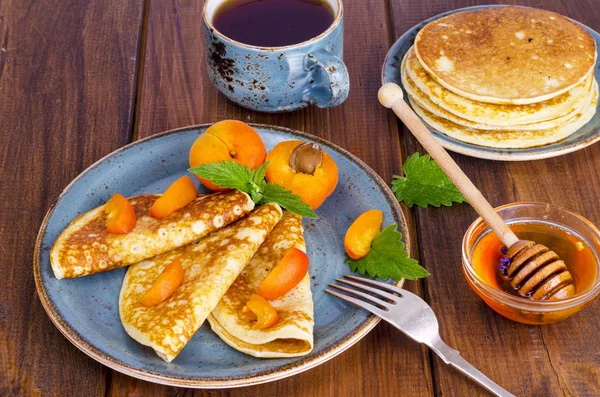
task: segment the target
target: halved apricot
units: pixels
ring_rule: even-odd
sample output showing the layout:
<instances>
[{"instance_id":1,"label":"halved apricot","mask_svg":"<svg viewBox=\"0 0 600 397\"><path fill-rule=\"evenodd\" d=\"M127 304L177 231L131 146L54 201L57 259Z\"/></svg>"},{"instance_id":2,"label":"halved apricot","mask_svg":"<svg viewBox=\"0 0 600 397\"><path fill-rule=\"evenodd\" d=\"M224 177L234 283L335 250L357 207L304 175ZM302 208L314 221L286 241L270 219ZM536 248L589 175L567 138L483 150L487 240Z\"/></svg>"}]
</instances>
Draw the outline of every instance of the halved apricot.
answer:
<instances>
[{"instance_id":1,"label":"halved apricot","mask_svg":"<svg viewBox=\"0 0 600 397\"><path fill-rule=\"evenodd\" d=\"M116 192L109 201L105 204L104 211L107 215L106 226L108 233L119 234L125 234L130 232L134 229L137 222L137 218L134 210L130 202L123 196Z\"/></svg>"},{"instance_id":2,"label":"halved apricot","mask_svg":"<svg viewBox=\"0 0 600 397\"><path fill-rule=\"evenodd\" d=\"M260 296L256 294L252 294L249 300L246 304L242 310L242 312L246 313L251 312L256 316L257 320L254 326L258 329L263 329L268 328L276 324L279 318L277 312L269 302Z\"/></svg>"},{"instance_id":3,"label":"halved apricot","mask_svg":"<svg viewBox=\"0 0 600 397\"><path fill-rule=\"evenodd\" d=\"M266 180L284 186L298 196L314 210L323 204L327 197L333 193L338 183L338 169L336 164L330 156L317 144L291 140L278 143L267 156L266 161L270 161L266 174Z\"/></svg>"},{"instance_id":4,"label":"halved apricot","mask_svg":"<svg viewBox=\"0 0 600 397\"><path fill-rule=\"evenodd\" d=\"M169 298L182 283L184 276L184 271L181 265L180 258L176 257L170 264L165 267L163 271L153 283L151 287L145 292L140 301L142 306L148 307L157 305Z\"/></svg>"},{"instance_id":5,"label":"halved apricot","mask_svg":"<svg viewBox=\"0 0 600 397\"><path fill-rule=\"evenodd\" d=\"M302 251L294 247L287 251L283 258L279 262L269 273L263 281L258 285L258 294L265 299L272 300L279 298L295 287L304 277L308 271L309 263L309 257Z\"/></svg>"},{"instance_id":6,"label":"halved apricot","mask_svg":"<svg viewBox=\"0 0 600 397\"><path fill-rule=\"evenodd\" d=\"M186 176L183 176L171 184L163 194L163 195L156 200L150 210L150 215L155 218L159 219L167 216L191 203L198 195L196 187L190 177Z\"/></svg>"},{"instance_id":7,"label":"halved apricot","mask_svg":"<svg viewBox=\"0 0 600 397\"><path fill-rule=\"evenodd\" d=\"M344 246L346 251L350 258L357 260L366 256L370 250L372 242L380 232L381 226L383 219L383 213L378 210L368 210L357 218L348 229L344 241Z\"/></svg>"}]
</instances>

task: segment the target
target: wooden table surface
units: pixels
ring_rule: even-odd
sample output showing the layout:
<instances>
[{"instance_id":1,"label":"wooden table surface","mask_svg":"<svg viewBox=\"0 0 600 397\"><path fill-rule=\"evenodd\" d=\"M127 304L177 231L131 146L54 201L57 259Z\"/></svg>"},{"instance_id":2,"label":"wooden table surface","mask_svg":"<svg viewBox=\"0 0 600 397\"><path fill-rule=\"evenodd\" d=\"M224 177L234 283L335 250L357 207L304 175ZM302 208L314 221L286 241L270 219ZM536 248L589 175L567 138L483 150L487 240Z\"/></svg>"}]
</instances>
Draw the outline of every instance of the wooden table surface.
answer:
<instances>
[{"instance_id":1,"label":"wooden table surface","mask_svg":"<svg viewBox=\"0 0 600 397\"><path fill-rule=\"evenodd\" d=\"M491 2L467 0L345 0L345 58L351 77L351 95L344 105L331 109L312 108L287 114L270 115L252 112L227 101L208 80L205 67L201 18L202 0L45 0L1 0L0 11L0 273L0 395L51 396L378 396L479 395L483 391L426 350L383 322L353 348L321 366L291 378L253 387L217 391L176 389L140 381L104 367L72 346L51 323L36 295L32 271L33 243L45 213L66 185L93 162L125 144L168 129L231 118L283 126L315 134L344 147L365 161L387 181L398 172L406 155L422 149L396 119L376 102L381 66L387 50L400 35L420 21L447 10ZM597 335L600 301L562 323L540 327L513 323L491 311L469 288L460 269L460 246L463 233L477 215L466 203L448 208L404 209L414 233L415 249L422 263L433 275L422 282L407 282L407 287L425 297L441 319L441 336L473 364L516 395L543 396L600 396L600 339ZM600 144L556 159L515 163L494 162L452 155L494 205L523 200L541 201L566 206L600 225ZM502 2L552 9L600 31L600 5L597 0L532 0Z\"/></svg>"}]
</instances>

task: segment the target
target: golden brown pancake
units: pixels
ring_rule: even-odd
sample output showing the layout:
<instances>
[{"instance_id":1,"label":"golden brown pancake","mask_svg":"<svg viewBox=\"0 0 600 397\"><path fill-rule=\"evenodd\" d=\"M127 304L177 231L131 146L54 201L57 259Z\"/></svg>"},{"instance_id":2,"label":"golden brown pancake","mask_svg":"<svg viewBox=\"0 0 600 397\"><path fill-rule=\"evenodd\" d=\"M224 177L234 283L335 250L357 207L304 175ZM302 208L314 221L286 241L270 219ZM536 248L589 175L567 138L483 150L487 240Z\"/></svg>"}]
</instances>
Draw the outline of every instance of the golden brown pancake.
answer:
<instances>
[{"instance_id":1,"label":"golden brown pancake","mask_svg":"<svg viewBox=\"0 0 600 397\"><path fill-rule=\"evenodd\" d=\"M254 203L247 194L233 190L199 197L185 207L162 219L155 219L149 215L149 210L159 195L149 194L132 197L129 200L135 210L137 221L134 230L126 234L111 234L106 231L106 216L103 205L84 214L72 221L57 239L50 253L50 262L55 275L58 279L78 277L111 270L132 264L190 243L239 219L254 208Z\"/></svg>"},{"instance_id":2,"label":"golden brown pancake","mask_svg":"<svg viewBox=\"0 0 600 397\"><path fill-rule=\"evenodd\" d=\"M594 79L592 97L590 103L576 114L574 118L567 123L545 130L538 130L526 131L517 129L513 130L480 130L466 127L437 116L421 107L409 97L411 105L417 114L428 124L436 130L460 141L481 146L510 149L536 147L550 144L564 139L578 130L590 121L596 113L598 102L598 85Z\"/></svg>"},{"instance_id":3,"label":"golden brown pancake","mask_svg":"<svg viewBox=\"0 0 600 397\"><path fill-rule=\"evenodd\" d=\"M551 128L566 122L585 106L589 103L592 90L593 75L591 74L581 83L565 93L546 101L534 104L524 105L493 104L475 101L458 95L437 83L423 68L414 53L414 47L407 52L402 63L401 76L404 89L420 106L438 116L470 128L508 130L518 128L526 130L543 129Z\"/></svg>"},{"instance_id":4,"label":"golden brown pancake","mask_svg":"<svg viewBox=\"0 0 600 397\"><path fill-rule=\"evenodd\" d=\"M200 327L228 289L265 240L267 236L280 219L282 214L281 208L276 204L266 204L258 208L242 219L194 243L130 266L124 280L119 299L120 318L127 333L139 343L152 347L161 358L168 362L172 361ZM169 298L155 306L143 307L140 302L142 297L162 272L175 258L179 258L184 271L184 281Z\"/></svg>"},{"instance_id":5,"label":"golden brown pancake","mask_svg":"<svg viewBox=\"0 0 600 397\"><path fill-rule=\"evenodd\" d=\"M423 66L442 86L460 95L480 102L514 104L528 104L544 101L564 93L583 81L593 69L596 59L596 42L585 28L556 13L532 8L509 6L508 7L486 8L466 11L450 15L430 23L421 30L415 40L416 55Z\"/></svg>"},{"instance_id":6,"label":"golden brown pancake","mask_svg":"<svg viewBox=\"0 0 600 397\"><path fill-rule=\"evenodd\" d=\"M227 292L208 318L212 328L226 343L236 349L252 356L266 358L302 356L312 351L314 320L312 294L310 288L310 278L308 272L302 281L286 294L270 303L278 311L279 321L271 327L264 329L255 329L255 318L243 312L243 308L254 292L255 294L259 285L292 246L306 252L301 217L286 211L267 239Z\"/></svg>"}]
</instances>

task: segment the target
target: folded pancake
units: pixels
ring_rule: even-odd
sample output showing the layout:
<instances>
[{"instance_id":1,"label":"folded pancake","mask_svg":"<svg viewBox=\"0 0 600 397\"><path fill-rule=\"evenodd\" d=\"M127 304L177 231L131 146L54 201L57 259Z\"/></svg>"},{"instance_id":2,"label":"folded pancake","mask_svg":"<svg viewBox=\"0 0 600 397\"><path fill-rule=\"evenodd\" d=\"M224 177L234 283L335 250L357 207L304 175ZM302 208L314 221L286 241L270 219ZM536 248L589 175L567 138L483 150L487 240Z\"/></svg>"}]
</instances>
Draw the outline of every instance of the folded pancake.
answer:
<instances>
[{"instance_id":1,"label":"folded pancake","mask_svg":"<svg viewBox=\"0 0 600 397\"><path fill-rule=\"evenodd\" d=\"M507 131L491 130L480 130L468 128L437 116L422 107L409 97L410 103L414 110L425 122L436 130L450 137L468 143L488 147L511 149L537 147L557 142L576 132L591 120L595 115L598 104L598 85L594 79L592 96L589 104L583 109L577 113L576 117L567 123L545 130L535 130L531 131L519 130L517 126L512 130Z\"/></svg>"},{"instance_id":2,"label":"folded pancake","mask_svg":"<svg viewBox=\"0 0 600 397\"><path fill-rule=\"evenodd\" d=\"M563 95L564 99L577 99L573 101L563 101L565 114L548 112L552 109L544 108L545 102L534 105L503 105L480 103L472 104L472 100L463 98L464 106L460 106L458 112L452 112L439 105L417 86L408 74L407 65L409 59L415 60L412 48L403 60L401 71L402 85L412 99L421 107L437 116L469 128L484 130L513 130L517 129L525 131L550 129L568 123L587 107L593 95L592 83L594 78L591 74L585 82ZM511 115L525 115L529 112L533 116L539 109L548 115L553 115L557 118L530 123L515 123L516 118L511 117ZM475 108L485 109L485 113L492 118L483 122L474 121L470 119L477 119ZM499 125L493 124L496 119L503 112L503 123ZM511 121L512 125L504 124L504 120ZM557 105L561 100L552 100ZM454 113L461 113L465 118ZM468 106L467 102L471 102L472 106ZM440 87L440 91L445 89ZM571 105L576 106L572 109ZM559 110L557 106L555 110Z\"/></svg>"},{"instance_id":3,"label":"folded pancake","mask_svg":"<svg viewBox=\"0 0 600 397\"><path fill-rule=\"evenodd\" d=\"M407 92L417 99L417 93L411 91L412 85L403 83L408 77L417 89L432 103L447 112L471 122L511 128L518 125L546 122L550 120L555 121L561 117L570 116L583 107L592 88L593 73L590 73L584 81L565 93L549 100L534 104L522 105L493 104L476 101L459 95L443 87L423 68L415 54L413 46L405 56L402 64L403 86ZM445 113L438 116L445 117Z\"/></svg>"},{"instance_id":4,"label":"folded pancake","mask_svg":"<svg viewBox=\"0 0 600 397\"><path fill-rule=\"evenodd\" d=\"M306 252L301 217L286 211L267 239L227 292L208 318L212 328L227 344L240 351L256 357L266 358L299 356L307 354L312 350L314 319L312 294L310 288L310 278L308 273L299 284L283 296L270 302L278 312L279 320L274 326L261 330L254 327L255 319L241 311L252 294L256 292L259 284L292 246Z\"/></svg>"},{"instance_id":5,"label":"folded pancake","mask_svg":"<svg viewBox=\"0 0 600 397\"><path fill-rule=\"evenodd\" d=\"M139 195L128 199L136 212L137 222L134 230L126 234L111 234L106 231L106 216L103 205L75 218L57 239L50 253L50 263L57 279L78 277L123 267L188 244L241 218L254 208L254 203L247 194L233 190L199 197L182 209L162 219L155 219L149 215L149 209L160 195L152 194Z\"/></svg>"},{"instance_id":6,"label":"folded pancake","mask_svg":"<svg viewBox=\"0 0 600 397\"><path fill-rule=\"evenodd\" d=\"M276 204L266 204L256 209L246 217L194 243L160 255L129 267L120 293L119 306L121 321L127 333L141 344L152 347L161 358L168 362L172 361L200 327L242 270L249 262L281 217L281 208ZM168 299L155 306L145 307L141 305L140 300L166 266L178 257L184 270L183 282Z\"/></svg>"}]
</instances>

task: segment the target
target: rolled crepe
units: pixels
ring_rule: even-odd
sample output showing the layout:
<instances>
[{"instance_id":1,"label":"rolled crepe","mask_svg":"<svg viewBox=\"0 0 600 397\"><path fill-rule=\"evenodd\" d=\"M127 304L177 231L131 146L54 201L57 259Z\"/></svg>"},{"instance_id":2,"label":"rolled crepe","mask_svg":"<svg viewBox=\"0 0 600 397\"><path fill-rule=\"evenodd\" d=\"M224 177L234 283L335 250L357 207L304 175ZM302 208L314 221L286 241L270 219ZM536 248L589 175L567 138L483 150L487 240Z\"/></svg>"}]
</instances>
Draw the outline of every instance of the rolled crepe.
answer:
<instances>
[{"instance_id":1,"label":"rolled crepe","mask_svg":"<svg viewBox=\"0 0 600 397\"><path fill-rule=\"evenodd\" d=\"M134 230L126 234L111 234L106 231L106 216L103 205L75 218L57 239L50 253L50 262L56 278L73 278L110 270L129 265L188 244L241 218L254 208L254 204L248 194L233 190L199 197L185 207L162 219L155 219L149 215L149 209L160 195L152 194L141 195L129 198L137 217L137 222Z\"/></svg>"},{"instance_id":2,"label":"rolled crepe","mask_svg":"<svg viewBox=\"0 0 600 397\"><path fill-rule=\"evenodd\" d=\"M252 294L256 292L259 284L292 246L306 252L301 217L286 211L267 239L224 296L208 318L212 328L222 340L235 349L250 355L263 358L288 357L306 355L312 350L314 321L312 294L310 288L310 279L308 272L299 284L283 296L269 302L278 311L279 321L271 327L264 329L255 329L255 319L241 311Z\"/></svg>"},{"instance_id":3,"label":"rolled crepe","mask_svg":"<svg viewBox=\"0 0 600 397\"><path fill-rule=\"evenodd\" d=\"M130 266L124 280L119 299L120 318L127 333L139 343L152 347L161 358L168 362L172 361L200 327L242 270L249 262L269 233L281 218L281 208L276 204L266 204L256 209L246 217L208 236L197 242ZM139 301L166 266L178 257L184 270L183 282L168 299L155 306L143 307Z\"/></svg>"}]
</instances>

